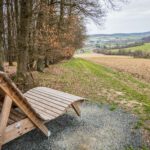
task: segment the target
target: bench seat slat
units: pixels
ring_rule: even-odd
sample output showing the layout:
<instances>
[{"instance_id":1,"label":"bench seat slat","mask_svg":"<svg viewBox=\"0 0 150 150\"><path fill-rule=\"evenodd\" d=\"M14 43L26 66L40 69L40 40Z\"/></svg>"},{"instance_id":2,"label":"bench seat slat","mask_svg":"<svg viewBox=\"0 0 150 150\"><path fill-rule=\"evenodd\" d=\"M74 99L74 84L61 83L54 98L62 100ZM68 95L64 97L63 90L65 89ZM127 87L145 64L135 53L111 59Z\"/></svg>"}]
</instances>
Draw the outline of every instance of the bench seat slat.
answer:
<instances>
[{"instance_id":1,"label":"bench seat slat","mask_svg":"<svg viewBox=\"0 0 150 150\"><path fill-rule=\"evenodd\" d=\"M55 90L50 88L42 87L38 87L35 89L33 90L36 90L49 93L56 96L65 98L70 99L70 101L74 100L81 99L81 97L75 96L71 94L70 94L60 91Z\"/></svg>"},{"instance_id":2,"label":"bench seat slat","mask_svg":"<svg viewBox=\"0 0 150 150\"><path fill-rule=\"evenodd\" d=\"M51 99L51 97L46 97L40 94L33 93L31 92L27 92L29 93L24 94L29 97L29 96L32 97L36 97L37 98L42 100L40 101L47 101L56 105L63 107L67 107L69 103L67 104L66 104L62 102Z\"/></svg>"},{"instance_id":3,"label":"bench seat slat","mask_svg":"<svg viewBox=\"0 0 150 150\"><path fill-rule=\"evenodd\" d=\"M47 119L50 120L54 117L55 118L61 115L66 111L68 107L72 106L72 104L78 101L85 100L81 97L76 96L66 93L62 92L48 88L42 87L36 87L38 88L34 88L25 93L24 95L26 98L28 102L35 111L43 120L47 121ZM49 115L49 119L48 117Z\"/></svg>"},{"instance_id":4,"label":"bench seat slat","mask_svg":"<svg viewBox=\"0 0 150 150\"><path fill-rule=\"evenodd\" d=\"M33 101L37 101L40 104L40 103L43 103L53 108L57 108L58 110L64 110L65 107L63 107L49 102L50 102L43 99L37 98L37 97L33 97L34 96L29 95L25 97L27 98L27 101L30 103L30 101L34 100ZM29 100L31 100L29 101Z\"/></svg>"},{"instance_id":5,"label":"bench seat slat","mask_svg":"<svg viewBox=\"0 0 150 150\"><path fill-rule=\"evenodd\" d=\"M47 93L42 92L44 91L41 92L37 91L33 90L35 91L31 91L32 93L40 95L44 97L49 98L55 102L58 102L56 101L69 105L67 104L71 104L69 103L73 101L69 101L65 98L59 98L55 96L51 95Z\"/></svg>"},{"instance_id":6,"label":"bench seat slat","mask_svg":"<svg viewBox=\"0 0 150 150\"><path fill-rule=\"evenodd\" d=\"M57 100L61 99L59 100L65 100L66 102L70 102L69 103L74 101L70 96L70 98L63 96L65 95L60 95L57 93L52 93L50 90L49 92L42 89L41 90L37 89L33 89L32 91L34 92L38 92L39 94L39 92L46 95L51 97L54 98L59 99Z\"/></svg>"}]
</instances>

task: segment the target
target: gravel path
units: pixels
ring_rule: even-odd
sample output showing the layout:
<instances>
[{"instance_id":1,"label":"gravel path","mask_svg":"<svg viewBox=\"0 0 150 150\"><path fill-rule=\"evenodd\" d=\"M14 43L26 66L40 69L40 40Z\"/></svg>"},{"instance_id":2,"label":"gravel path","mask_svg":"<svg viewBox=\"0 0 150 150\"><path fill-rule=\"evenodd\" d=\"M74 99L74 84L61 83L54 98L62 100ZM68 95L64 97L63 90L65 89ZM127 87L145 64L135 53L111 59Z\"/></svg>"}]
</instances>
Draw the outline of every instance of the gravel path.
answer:
<instances>
[{"instance_id":1,"label":"gravel path","mask_svg":"<svg viewBox=\"0 0 150 150\"><path fill-rule=\"evenodd\" d=\"M131 146L137 149L142 145L141 135L140 130L134 129L134 127L138 119L132 115L125 112L119 109L113 110L115 111L110 111L109 107L105 105L99 106L95 104L85 103L82 107L82 114L81 118L77 117L74 112L70 111L66 114L52 121L48 124L48 128L52 131L52 136L47 140L37 129L7 144L3 148L3 150L123 150L127 147Z\"/></svg>"}]
</instances>

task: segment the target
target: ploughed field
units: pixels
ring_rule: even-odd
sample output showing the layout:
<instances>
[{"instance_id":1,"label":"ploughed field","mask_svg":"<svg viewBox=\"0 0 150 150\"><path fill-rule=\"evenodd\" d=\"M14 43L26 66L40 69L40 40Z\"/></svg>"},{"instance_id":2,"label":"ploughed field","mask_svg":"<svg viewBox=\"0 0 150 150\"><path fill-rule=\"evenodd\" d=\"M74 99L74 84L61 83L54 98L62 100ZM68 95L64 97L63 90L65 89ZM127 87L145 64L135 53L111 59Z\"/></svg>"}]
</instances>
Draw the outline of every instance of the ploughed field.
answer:
<instances>
[{"instance_id":1,"label":"ploughed field","mask_svg":"<svg viewBox=\"0 0 150 150\"><path fill-rule=\"evenodd\" d=\"M112 56L97 54L84 54L82 55L78 55L75 57L81 57L88 60L101 64L105 66L107 66L117 70L129 73L133 75L138 78L142 79L148 82L150 82L150 59L146 59L136 58L125 56Z\"/></svg>"}]
</instances>

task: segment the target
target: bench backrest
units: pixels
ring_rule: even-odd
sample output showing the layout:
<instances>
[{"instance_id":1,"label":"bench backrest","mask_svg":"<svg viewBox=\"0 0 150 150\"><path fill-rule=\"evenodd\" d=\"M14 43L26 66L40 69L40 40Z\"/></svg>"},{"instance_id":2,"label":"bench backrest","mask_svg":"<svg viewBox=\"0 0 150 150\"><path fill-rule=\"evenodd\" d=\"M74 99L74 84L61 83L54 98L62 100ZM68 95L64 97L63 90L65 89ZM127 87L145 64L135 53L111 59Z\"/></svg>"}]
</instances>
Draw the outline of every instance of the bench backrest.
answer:
<instances>
[{"instance_id":1,"label":"bench backrest","mask_svg":"<svg viewBox=\"0 0 150 150\"><path fill-rule=\"evenodd\" d=\"M6 73L2 72L0 72L0 89L2 89L2 90L6 95L7 96L19 107L32 122L35 126L39 128L46 136L49 136L49 132L45 125L44 125L42 120L39 117L39 116L30 105L27 101L27 100L22 93L16 86L12 81L7 75Z\"/></svg>"},{"instance_id":2,"label":"bench backrest","mask_svg":"<svg viewBox=\"0 0 150 150\"><path fill-rule=\"evenodd\" d=\"M4 95L8 95L16 104L17 106L18 102L16 101L21 101L27 105L28 105L29 109L30 107L30 105L27 101L23 94L12 81L8 76L6 73L0 71L0 89L6 94ZM32 107L31 110L33 111L35 110L32 110Z\"/></svg>"}]
</instances>

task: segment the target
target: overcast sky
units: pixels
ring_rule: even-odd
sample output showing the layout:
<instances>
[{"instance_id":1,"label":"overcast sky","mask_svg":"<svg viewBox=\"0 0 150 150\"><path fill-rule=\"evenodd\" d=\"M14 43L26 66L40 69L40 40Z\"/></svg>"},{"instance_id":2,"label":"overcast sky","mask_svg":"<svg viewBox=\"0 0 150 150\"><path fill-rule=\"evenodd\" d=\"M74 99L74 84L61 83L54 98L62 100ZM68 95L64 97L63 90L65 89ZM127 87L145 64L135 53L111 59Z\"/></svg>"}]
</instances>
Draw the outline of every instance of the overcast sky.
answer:
<instances>
[{"instance_id":1,"label":"overcast sky","mask_svg":"<svg viewBox=\"0 0 150 150\"><path fill-rule=\"evenodd\" d=\"M113 33L124 33L137 32L141 32L150 31L150 0L130 0L130 4L129 2L128 4L123 6L122 10L118 12L109 12L109 14L107 16L104 24L103 27L97 27L91 20L88 24L87 22L87 33L90 34L99 34L104 33L108 34Z\"/></svg>"}]
</instances>

